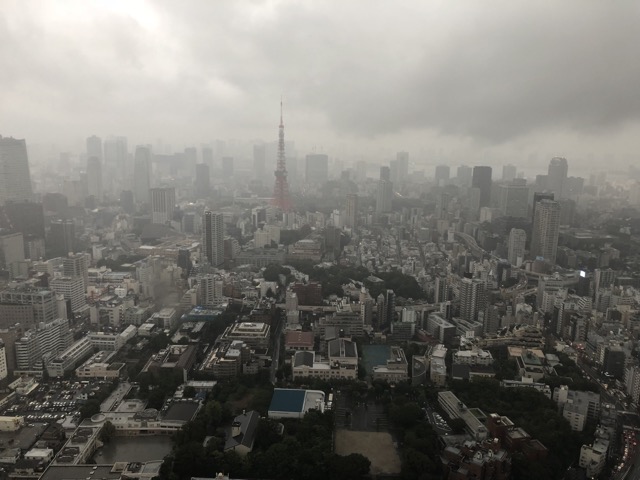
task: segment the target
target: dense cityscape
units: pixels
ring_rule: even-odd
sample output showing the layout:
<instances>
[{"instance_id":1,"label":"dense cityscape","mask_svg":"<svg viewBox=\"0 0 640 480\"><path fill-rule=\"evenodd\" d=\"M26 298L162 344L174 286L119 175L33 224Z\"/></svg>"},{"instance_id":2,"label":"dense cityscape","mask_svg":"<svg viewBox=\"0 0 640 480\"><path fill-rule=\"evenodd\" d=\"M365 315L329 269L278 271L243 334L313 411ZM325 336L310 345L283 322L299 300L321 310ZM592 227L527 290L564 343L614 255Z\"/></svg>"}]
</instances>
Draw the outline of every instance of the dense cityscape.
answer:
<instances>
[{"instance_id":1,"label":"dense cityscape","mask_svg":"<svg viewBox=\"0 0 640 480\"><path fill-rule=\"evenodd\" d=\"M464 8L408 2L393 8L383 2L197 2L96 1L24 2L9 0L0 25L4 74L0 79L0 433L0 480L346 480L369 479L448 480L640 479L640 158L637 154L637 81L633 16L622 6L580 6L582 19L567 5L500 6L500 15L468 2Z\"/></svg>"}]
</instances>

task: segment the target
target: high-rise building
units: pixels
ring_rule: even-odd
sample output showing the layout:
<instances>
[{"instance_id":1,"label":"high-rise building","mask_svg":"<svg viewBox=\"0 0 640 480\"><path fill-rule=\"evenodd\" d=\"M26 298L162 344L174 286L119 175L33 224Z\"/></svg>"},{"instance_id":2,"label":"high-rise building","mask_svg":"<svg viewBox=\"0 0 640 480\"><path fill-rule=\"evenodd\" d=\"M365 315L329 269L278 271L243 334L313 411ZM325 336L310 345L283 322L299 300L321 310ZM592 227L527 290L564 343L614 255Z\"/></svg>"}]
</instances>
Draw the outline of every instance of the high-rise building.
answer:
<instances>
[{"instance_id":1,"label":"high-rise building","mask_svg":"<svg viewBox=\"0 0 640 480\"><path fill-rule=\"evenodd\" d=\"M110 136L104 140L103 185L103 189L115 194L124 189L133 189L132 175L133 173L128 160L128 145L126 137L118 136L119 137Z\"/></svg>"},{"instance_id":2,"label":"high-rise building","mask_svg":"<svg viewBox=\"0 0 640 480\"><path fill-rule=\"evenodd\" d=\"M384 166L380 168L380 178L378 185L376 200L376 213L380 214L390 212L392 211L393 185L390 179L390 171L389 167Z\"/></svg>"},{"instance_id":3,"label":"high-rise building","mask_svg":"<svg viewBox=\"0 0 640 480\"><path fill-rule=\"evenodd\" d=\"M253 168L254 178L261 181L265 179L266 167L266 145L262 144L257 144L253 146Z\"/></svg>"},{"instance_id":4,"label":"high-rise building","mask_svg":"<svg viewBox=\"0 0 640 480\"><path fill-rule=\"evenodd\" d=\"M135 201L139 204L149 203L150 199L150 187L151 165L151 150L149 146L144 146L140 145L136 147L134 162L134 195Z\"/></svg>"},{"instance_id":5,"label":"high-rise building","mask_svg":"<svg viewBox=\"0 0 640 480\"><path fill-rule=\"evenodd\" d=\"M532 233L531 248L531 255L533 258L542 257L546 261L555 264L557 251L560 220L560 204L554 201L545 199L536 204Z\"/></svg>"},{"instance_id":6,"label":"high-rise building","mask_svg":"<svg viewBox=\"0 0 640 480\"><path fill-rule=\"evenodd\" d=\"M328 181L328 156L324 154L308 154L305 158L305 183L313 185L322 185Z\"/></svg>"},{"instance_id":7,"label":"high-rise building","mask_svg":"<svg viewBox=\"0 0 640 480\"><path fill-rule=\"evenodd\" d=\"M84 309L87 306L84 285L84 279L81 277L70 277L62 276L50 279L49 284L52 290L57 294L63 295L66 301L70 302L71 310L76 313Z\"/></svg>"},{"instance_id":8,"label":"high-rise building","mask_svg":"<svg viewBox=\"0 0 640 480\"><path fill-rule=\"evenodd\" d=\"M224 180L230 179L234 174L234 157L226 156L222 158L222 175Z\"/></svg>"},{"instance_id":9,"label":"high-rise building","mask_svg":"<svg viewBox=\"0 0 640 480\"><path fill-rule=\"evenodd\" d=\"M526 240L526 233L523 229L512 228L509 235L508 244L508 260L511 265L520 266L524 259Z\"/></svg>"},{"instance_id":10,"label":"high-rise building","mask_svg":"<svg viewBox=\"0 0 640 480\"><path fill-rule=\"evenodd\" d=\"M555 194L555 198L558 199L564 197L568 171L568 164L566 158L554 157L550 162L548 169L547 184L547 189Z\"/></svg>"},{"instance_id":11,"label":"high-rise building","mask_svg":"<svg viewBox=\"0 0 640 480\"><path fill-rule=\"evenodd\" d=\"M185 148L184 153L185 164L186 164L188 170L193 171L197 163L197 149L194 147Z\"/></svg>"},{"instance_id":12,"label":"high-rise building","mask_svg":"<svg viewBox=\"0 0 640 480\"><path fill-rule=\"evenodd\" d=\"M457 168L456 177L458 186L465 187L469 187L472 183L472 179L473 169L466 165L461 165Z\"/></svg>"},{"instance_id":13,"label":"high-rise building","mask_svg":"<svg viewBox=\"0 0 640 480\"><path fill-rule=\"evenodd\" d=\"M488 166L477 166L473 168L472 186L480 189L480 207L490 206L492 182L492 168Z\"/></svg>"},{"instance_id":14,"label":"high-rise building","mask_svg":"<svg viewBox=\"0 0 640 480\"><path fill-rule=\"evenodd\" d=\"M517 172L516 166L510 164L508 165L504 165L502 171L502 181L505 182L510 182L516 178Z\"/></svg>"},{"instance_id":15,"label":"high-rise building","mask_svg":"<svg viewBox=\"0 0 640 480\"><path fill-rule=\"evenodd\" d=\"M395 160L390 162L390 179L393 184L398 185L402 183L407 181L408 177L409 157L409 152L397 152Z\"/></svg>"},{"instance_id":16,"label":"high-rise building","mask_svg":"<svg viewBox=\"0 0 640 480\"><path fill-rule=\"evenodd\" d=\"M223 291L224 283L223 279L220 275L207 274L198 277L199 285L199 304L209 308L218 306L224 303Z\"/></svg>"},{"instance_id":17,"label":"high-rise building","mask_svg":"<svg viewBox=\"0 0 640 480\"><path fill-rule=\"evenodd\" d=\"M486 304L486 285L484 281L480 279L463 278L460 287L460 317L465 320L469 321L473 321L477 320L479 311L484 311Z\"/></svg>"},{"instance_id":18,"label":"high-rise building","mask_svg":"<svg viewBox=\"0 0 640 480\"><path fill-rule=\"evenodd\" d=\"M102 202L103 198L102 170L101 159L97 156L90 156L87 160L87 167L86 171L87 177L87 190L89 195L93 195L98 202Z\"/></svg>"},{"instance_id":19,"label":"high-rise building","mask_svg":"<svg viewBox=\"0 0 640 480\"><path fill-rule=\"evenodd\" d=\"M197 198L206 198L211 195L210 172L210 168L208 164L204 163L199 163L201 164L196 164L195 171L196 171L195 186L196 194Z\"/></svg>"},{"instance_id":20,"label":"high-rise building","mask_svg":"<svg viewBox=\"0 0 640 480\"><path fill-rule=\"evenodd\" d=\"M3 205L10 201L17 202L29 201L33 200L33 194L25 139L15 139L11 137L4 137L0 136L0 205Z\"/></svg>"},{"instance_id":21,"label":"high-rise building","mask_svg":"<svg viewBox=\"0 0 640 480\"><path fill-rule=\"evenodd\" d=\"M166 224L172 222L175 209L176 201L175 188L171 187L150 188L151 204L151 221L155 224Z\"/></svg>"},{"instance_id":22,"label":"high-rise building","mask_svg":"<svg viewBox=\"0 0 640 480\"><path fill-rule=\"evenodd\" d=\"M17 264L25 260L25 254L23 234L18 232L12 233L0 234L0 269L9 271L11 278L18 272Z\"/></svg>"},{"instance_id":23,"label":"high-rise building","mask_svg":"<svg viewBox=\"0 0 640 480\"><path fill-rule=\"evenodd\" d=\"M436 185L440 186L444 186L449 183L450 175L450 167L447 165L438 165L435 169L435 175L434 179Z\"/></svg>"},{"instance_id":24,"label":"high-rise building","mask_svg":"<svg viewBox=\"0 0 640 480\"><path fill-rule=\"evenodd\" d=\"M0 211L9 222L8 228L21 233L26 237L33 237L44 238L45 233L43 204L31 202L17 202L19 203L10 202L0 209Z\"/></svg>"},{"instance_id":25,"label":"high-rise building","mask_svg":"<svg viewBox=\"0 0 640 480\"><path fill-rule=\"evenodd\" d=\"M102 160L103 156L103 152L102 141L100 137L94 135L87 138L86 141L86 148L87 158L96 157Z\"/></svg>"},{"instance_id":26,"label":"high-rise building","mask_svg":"<svg viewBox=\"0 0 640 480\"><path fill-rule=\"evenodd\" d=\"M529 188L526 184L525 180L515 180L507 184L502 184L498 186L498 205L501 212L505 216L520 218L527 218L528 214L528 208Z\"/></svg>"},{"instance_id":27,"label":"high-rise building","mask_svg":"<svg viewBox=\"0 0 640 480\"><path fill-rule=\"evenodd\" d=\"M357 227L358 215L358 194L347 194L346 199L346 204L345 225L349 228L354 229Z\"/></svg>"},{"instance_id":28,"label":"high-rise building","mask_svg":"<svg viewBox=\"0 0 640 480\"><path fill-rule=\"evenodd\" d=\"M49 256L67 256L68 253L75 250L75 226L73 220L55 220L51 222L49 234L47 241L47 249Z\"/></svg>"},{"instance_id":29,"label":"high-rise building","mask_svg":"<svg viewBox=\"0 0 640 480\"><path fill-rule=\"evenodd\" d=\"M132 214L135 212L135 205L133 192L130 190L123 190L120 194L120 205L122 209L125 213Z\"/></svg>"},{"instance_id":30,"label":"high-rise building","mask_svg":"<svg viewBox=\"0 0 640 480\"><path fill-rule=\"evenodd\" d=\"M19 286L16 288L10 288L0 291L0 329L5 329L17 323L21 324L24 329L31 328L41 322L47 322L56 318L57 314L57 308L56 297L53 291L46 289L36 289L25 286Z\"/></svg>"},{"instance_id":31,"label":"high-rise building","mask_svg":"<svg viewBox=\"0 0 640 480\"><path fill-rule=\"evenodd\" d=\"M531 217L532 223L535 218L536 205L542 200L554 200L554 194L551 192L535 192L533 197L532 210L532 215Z\"/></svg>"},{"instance_id":32,"label":"high-rise building","mask_svg":"<svg viewBox=\"0 0 640 480\"><path fill-rule=\"evenodd\" d=\"M85 291L88 286L88 268L90 264L90 258L89 254L83 253L70 253L67 257L63 259L63 274L67 277L82 277Z\"/></svg>"},{"instance_id":33,"label":"high-rise building","mask_svg":"<svg viewBox=\"0 0 640 480\"><path fill-rule=\"evenodd\" d=\"M218 267L224 263L224 227L223 214L207 210L204 212L203 221L203 236L204 258L212 267Z\"/></svg>"},{"instance_id":34,"label":"high-rise building","mask_svg":"<svg viewBox=\"0 0 640 480\"><path fill-rule=\"evenodd\" d=\"M214 162L213 149L209 146L203 146L202 149L202 163L203 163L209 166L211 172L214 168Z\"/></svg>"}]
</instances>

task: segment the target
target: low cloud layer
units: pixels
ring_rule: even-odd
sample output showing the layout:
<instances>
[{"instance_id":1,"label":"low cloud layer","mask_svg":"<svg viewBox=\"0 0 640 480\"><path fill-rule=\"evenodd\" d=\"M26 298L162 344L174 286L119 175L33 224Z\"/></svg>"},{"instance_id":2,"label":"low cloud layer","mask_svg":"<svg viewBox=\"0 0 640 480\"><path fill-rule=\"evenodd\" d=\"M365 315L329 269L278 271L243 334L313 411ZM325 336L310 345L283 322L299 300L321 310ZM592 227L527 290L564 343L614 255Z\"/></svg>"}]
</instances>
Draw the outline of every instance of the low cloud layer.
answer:
<instances>
[{"instance_id":1,"label":"low cloud layer","mask_svg":"<svg viewBox=\"0 0 640 480\"><path fill-rule=\"evenodd\" d=\"M285 95L288 127L309 145L318 142L382 143L392 137L419 145L421 138L444 138L449 147L472 144L494 149L523 142L530 147L549 138L571 138L574 143L629 153L635 148L625 140L636 135L640 117L640 70L636 50L640 37L637 21L640 7L632 2L563 1L415 2L356 1L352 2L116 1L15 2L4 2L0 21L1 103L0 134L47 140L72 141L95 132L99 134L120 133L151 140L161 137L174 142L202 142L217 138L273 138L280 95ZM615 136L616 146L602 140Z\"/></svg>"}]
</instances>

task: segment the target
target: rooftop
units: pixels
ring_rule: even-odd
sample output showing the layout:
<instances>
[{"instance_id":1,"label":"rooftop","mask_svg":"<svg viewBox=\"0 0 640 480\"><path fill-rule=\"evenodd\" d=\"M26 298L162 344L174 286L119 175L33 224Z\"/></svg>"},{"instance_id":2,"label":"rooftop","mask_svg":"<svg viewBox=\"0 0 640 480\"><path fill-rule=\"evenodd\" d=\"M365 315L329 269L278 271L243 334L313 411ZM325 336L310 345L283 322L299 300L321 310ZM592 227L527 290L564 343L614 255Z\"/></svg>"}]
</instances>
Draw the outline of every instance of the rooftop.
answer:
<instances>
[{"instance_id":1,"label":"rooftop","mask_svg":"<svg viewBox=\"0 0 640 480\"><path fill-rule=\"evenodd\" d=\"M276 388L274 391L269 409L269 411L288 412L302 412L304 407L306 391L298 389L288 389Z\"/></svg>"}]
</instances>

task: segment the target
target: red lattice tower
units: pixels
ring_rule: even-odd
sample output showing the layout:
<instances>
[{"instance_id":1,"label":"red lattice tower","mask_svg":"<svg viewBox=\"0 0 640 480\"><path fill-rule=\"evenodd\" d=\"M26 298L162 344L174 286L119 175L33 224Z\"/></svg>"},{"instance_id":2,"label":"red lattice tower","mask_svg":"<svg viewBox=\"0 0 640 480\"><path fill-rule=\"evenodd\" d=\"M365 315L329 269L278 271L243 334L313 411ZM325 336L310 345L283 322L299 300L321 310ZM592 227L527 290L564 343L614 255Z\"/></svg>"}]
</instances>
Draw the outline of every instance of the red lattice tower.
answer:
<instances>
[{"instance_id":1,"label":"red lattice tower","mask_svg":"<svg viewBox=\"0 0 640 480\"><path fill-rule=\"evenodd\" d=\"M282 109L282 100L281 103L281 115L279 129L278 158L277 156L277 168L274 172L275 176L274 193L272 201L272 205L286 212L291 210L292 206L287 179L284 134L284 129Z\"/></svg>"}]
</instances>

